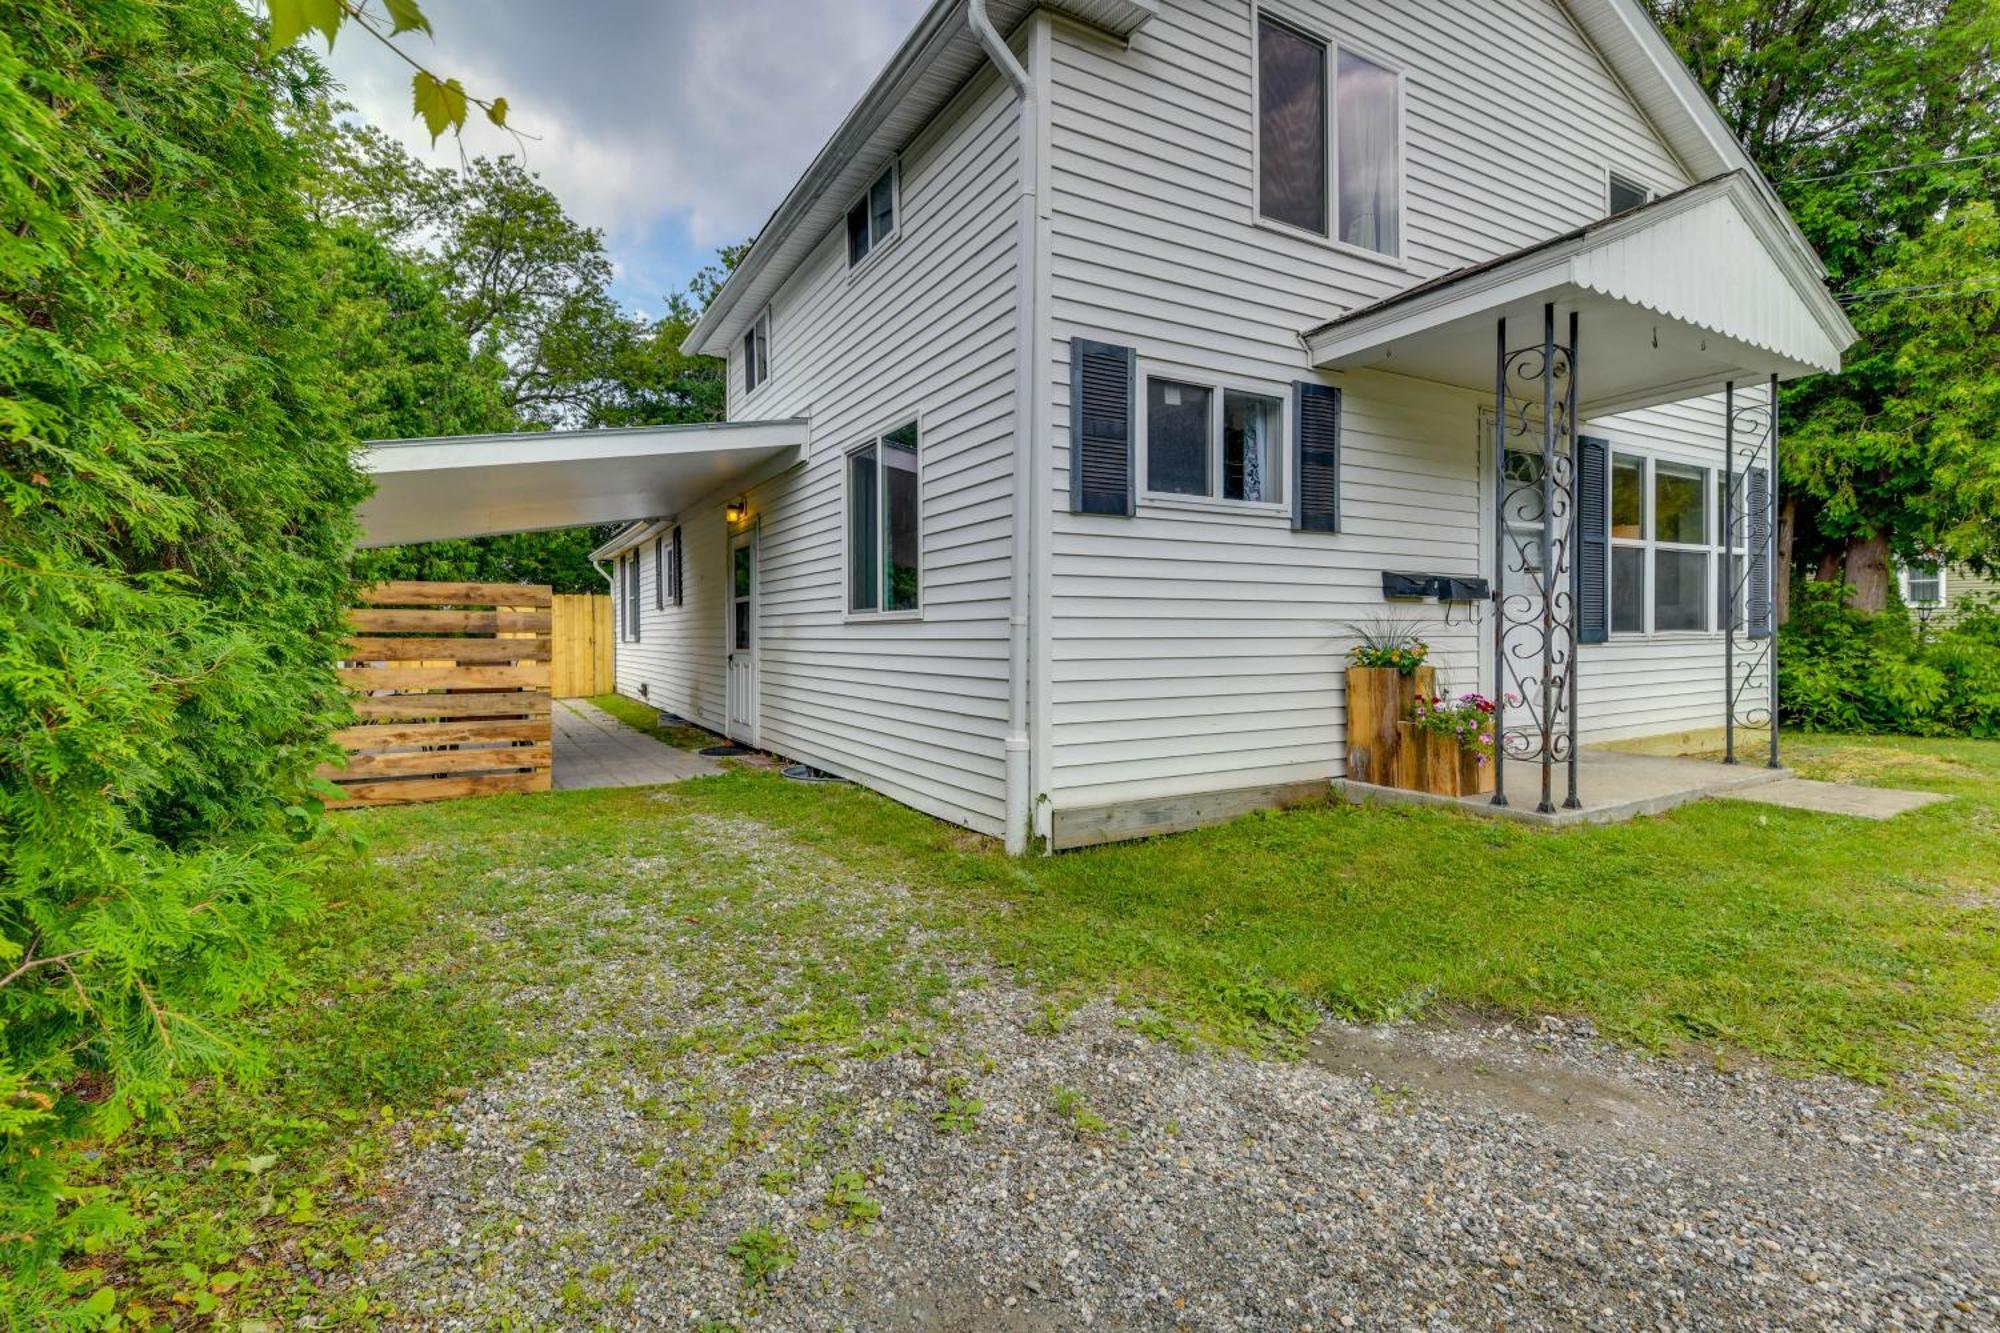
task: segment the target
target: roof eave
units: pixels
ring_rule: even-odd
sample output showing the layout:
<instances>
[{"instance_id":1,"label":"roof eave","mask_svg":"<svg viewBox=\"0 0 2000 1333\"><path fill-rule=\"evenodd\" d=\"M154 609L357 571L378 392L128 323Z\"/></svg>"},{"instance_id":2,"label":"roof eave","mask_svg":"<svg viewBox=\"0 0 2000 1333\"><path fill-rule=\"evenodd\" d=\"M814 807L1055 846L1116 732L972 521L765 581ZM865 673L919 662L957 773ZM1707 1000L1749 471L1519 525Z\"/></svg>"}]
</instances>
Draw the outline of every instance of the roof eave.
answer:
<instances>
[{"instance_id":1,"label":"roof eave","mask_svg":"<svg viewBox=\"0 0 2000 1333\"><path fill-rule=\"evenodd\" d=\"M1744 212L1766 248L1833 343L1842 350L1858 341L1858 334L1821 279L1783 239L1782 210L1755 188L1749 172L1737 171L1707 181L1637 209L1468 272L1462 281L1447 280L1436 290L1414 298L1398 295L1307 330L1302 336L1315 363L1341 354L1335 348L1353 339L1374 333L1430 308L1454 302L1473 292L1534 282L1538 275L1553 274L1565 268L1582 250L1649 227L1673 212L1695 208L1726 193L1749 205Z\"/></svg>"},{"instance_id":2,"label":"roof eave","mask_svg":"<svg viewBox=\"0 0 2000 1333\"><path fill-rule=\"evenodd\" d=\"M759 231L751 247L684 339L681 350L688 355L723 356L736 331L732 326L747 291L851 163L876 138L889 114L957 39L977 47L964 16L965 0L936 0ZM1124 40L1157 14L1157 0L1029 0L1024 13L1046 6ZM881 154L885 162L905 145L898 143ZM982 52L972 74L987 63Z\"/></svg>"}]
</instances>

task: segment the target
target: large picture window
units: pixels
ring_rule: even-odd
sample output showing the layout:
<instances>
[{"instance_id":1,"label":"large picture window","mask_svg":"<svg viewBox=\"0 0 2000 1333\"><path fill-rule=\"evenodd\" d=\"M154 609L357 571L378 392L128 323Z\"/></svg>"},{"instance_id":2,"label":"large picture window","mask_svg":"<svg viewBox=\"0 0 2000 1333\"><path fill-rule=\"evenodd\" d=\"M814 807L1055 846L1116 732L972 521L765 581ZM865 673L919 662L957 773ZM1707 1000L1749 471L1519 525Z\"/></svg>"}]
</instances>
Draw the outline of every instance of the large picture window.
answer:
<instances>
[{"instance_id":1,"label":"large picture window","mask_svg":"<svg viewBox=\"0 0 2000 1333\"><path fill-rule=\"evenodd\" d=\"M1740 514L1736 523L1729 523L1727 476L1713 469L1622 453L1612 457L1610 511L1611 554L1609 626L1613 635L1703 632L1719 629L1727 617L1732 581L1742 573L1747 525Z\"/></svg>"},{"instance_id":2,"label":"large picture window","mask_svg":"<svg viewBox=\"0 0 2000 1333\"><path fill-rule=\"evenodd\" d=\"M1392 257L1401 255L1402 75L1380 62L1261 15L1257 22L1258 215L1366 251Z\"/></svg>"},{"instance_id":3,"label":"large picture window","mask_svg":"<svg viewBox=\"0 0 2000 1333\"><path fill-rule=\"evenodd\" d=\"M1275 395L1151 376L1146 380L1145 489L1151 496L1190 497L1273 504L1282 503L1281 471L1284 402Z\"/></svg>"},{"instance_id":4,"label":"large picture window","mask_svg":"<svg viewBox=\"0 0 2000 1333\"><path fill-rule=\"evenodd\" d=\"M920 609L921 545L918 426L913 422L889 431L849 452L846 461L848 611L855 614L911 613Z\"/></svg>"}]
</instances>

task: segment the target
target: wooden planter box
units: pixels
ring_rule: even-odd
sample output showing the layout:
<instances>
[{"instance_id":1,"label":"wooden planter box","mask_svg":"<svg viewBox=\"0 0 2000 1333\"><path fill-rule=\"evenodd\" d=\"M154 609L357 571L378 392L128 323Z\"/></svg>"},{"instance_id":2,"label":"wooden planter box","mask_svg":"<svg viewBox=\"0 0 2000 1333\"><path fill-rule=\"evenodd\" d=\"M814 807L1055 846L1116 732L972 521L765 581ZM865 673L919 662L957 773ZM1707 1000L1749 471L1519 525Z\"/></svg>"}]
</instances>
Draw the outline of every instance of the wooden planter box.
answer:
<instances>
[{"instance_id":1,"label":"wooden planter box","mask_svg":"<svg viewBox=\"0 0 2000 1333\"><path fill-rule=\"evenodd\" d=\"M1492 793L1495 769L1491 761L1482 764L1475 752L1464 749L1451 737L1419 731L1412 722L1398 722L1399 740L1395 781L1386 785L1438 795L1454 797Z\"/></svg>"},{"instance_id":2,"label":"wooden planter box","mask_svg":"<svg viewBox=\"0 0 2000 1333\"><path fill-rule=\"evenodd\" d=\"M1348 761L1347 775L1352 781L1387 786L1403 786L1397 779L1402 747L1398 723L1408 716L1420 691L1426 698L1434 692L1435 669L1424 665L1408 676L1390 668L1349 667L1346 674Z\"/></svg>"}]
</instances>

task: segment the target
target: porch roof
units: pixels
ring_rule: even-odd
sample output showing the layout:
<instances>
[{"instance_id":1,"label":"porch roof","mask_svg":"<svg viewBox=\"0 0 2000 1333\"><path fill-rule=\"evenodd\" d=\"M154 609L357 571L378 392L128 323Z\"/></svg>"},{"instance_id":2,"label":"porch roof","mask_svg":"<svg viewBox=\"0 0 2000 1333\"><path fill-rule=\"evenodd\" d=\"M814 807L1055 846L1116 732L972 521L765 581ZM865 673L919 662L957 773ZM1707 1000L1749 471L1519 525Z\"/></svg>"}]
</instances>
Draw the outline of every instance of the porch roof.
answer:
<instances>
[{"instance_id":1,"label":"porch roof","mask_svg":"<svg viewBox=\"0 0 2000 1333\"><path fill-rule=\"evenodd\" d=\"M1567 315L1578 314L1577 390L1583 418L1693 397L1721 389L1725 383L1835 371L1856 333L1814 268L1791 242L1782 217L1747 173L1734 170L1632 210L1486 262L1453 271L1305 332L1311 364L1328 370L1378 369L1463 388L1491 390L1495 381L1496 321L1507 318L1510 350L1540 342L1546 306L1556 306L1558 342L1567 342Z\"/></svg>"},{"instance_id":2,"label":"porch roof","mask_svg":"<svg viewBox=\"0 0 2000 1333\"><path fill-rule=\"evenodd\" d=\"M377 487L359 509L365 547L639 520L673 513L693 501L798 457L807 441L807 421L797 419L557 432L523 433L370 442L360 460Z\"/></svg>"}]
</instances>

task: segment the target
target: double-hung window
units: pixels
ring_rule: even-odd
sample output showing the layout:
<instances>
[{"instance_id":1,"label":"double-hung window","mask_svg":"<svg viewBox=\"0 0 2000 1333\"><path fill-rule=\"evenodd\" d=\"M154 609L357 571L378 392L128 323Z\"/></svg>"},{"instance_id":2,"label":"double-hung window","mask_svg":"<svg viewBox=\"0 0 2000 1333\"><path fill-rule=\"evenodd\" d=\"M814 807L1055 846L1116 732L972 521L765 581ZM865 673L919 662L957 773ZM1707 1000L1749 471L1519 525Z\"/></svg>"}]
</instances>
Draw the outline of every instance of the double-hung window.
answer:
<instances>
[{"instance_id":1,"label":"double-hung window","mask_svg":"<svg viewBox=\"0 0 2000 1333\"><path fill-rule=\"evenodd\" d=\"M910 421L849 451L846 457L848 612L856 615L916 613L921 607L921 535L917 424Z\"/></svg>"},{"instance_id":2,"label":"double-hung window","mask_svg":"<svg viewBox=\"0 0 2000 1333\"><path fill-rule=\"evenodd\" d=\"M1609 527L1610 549L1609 627L1612 635L1711 631L1724 627L1735 586L1742 580L1749 524L1742 509L1745 486L1739 476L1736 522L1730 522L1727 476L1712 469L1618 452L1611 459Z\"/></svg>"},{"instance_id":3,"label":"double-hung window","mask_svg":"<svg viewBox=\"0 0 2000 1333\"><path fill-rule=\"evenodd\" d=\"M897 169L892 163L871 185L863 195L850 209L847 216L848 260L850 268L859 264L891 237L897 227Z\"/></svg>"},{"instance_id":4,"label":"double-hung window","mask_svg":"<svg viewBox=\"0 0 2000 1333\"><path fill-rule=\"evenodd\" d=\"M1258 213L1263 218L1385 256L1400 256L1402 216L1402 75L1378 61L1261 14L1257 19Z\"/></svg>"},{"instance_id":5,"label":"double-hung window","mask_svg":"<svg viewBox=\"0 0 2000 1333\"><path fill-rule=\"evenodd\" d=\"M754 391L768 378L771 314L768 307L763 310L745 333L743 343L744 381L746 394Z\"/></svg>"},{"instance_id":6,"label":"double-hung window","mask_svg":"<svg viewBox=\"0 0 2000 1333\"><path fill-rule=\"evenodd\" d=\"M1284 402L1279 396L1155 376L1145 380L1145 489L1151 496L1190 497L1273 504L1282 503L1283 428Z\"/></svg>"}]
</instances>

